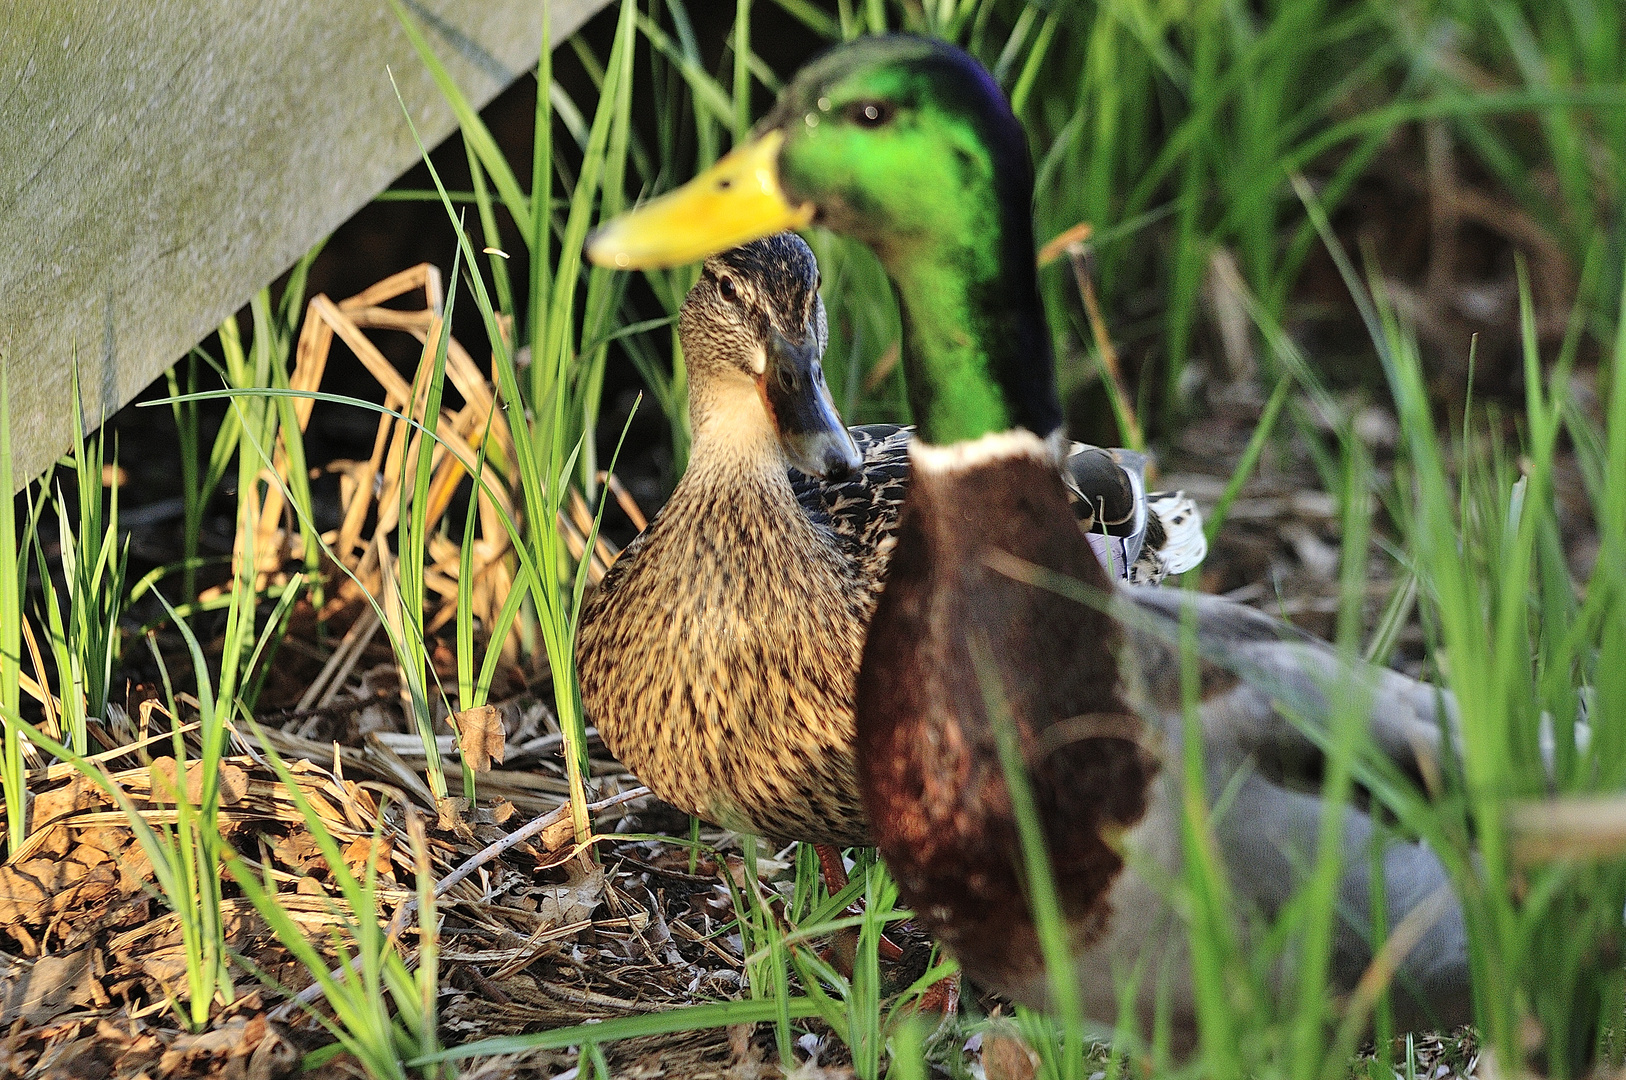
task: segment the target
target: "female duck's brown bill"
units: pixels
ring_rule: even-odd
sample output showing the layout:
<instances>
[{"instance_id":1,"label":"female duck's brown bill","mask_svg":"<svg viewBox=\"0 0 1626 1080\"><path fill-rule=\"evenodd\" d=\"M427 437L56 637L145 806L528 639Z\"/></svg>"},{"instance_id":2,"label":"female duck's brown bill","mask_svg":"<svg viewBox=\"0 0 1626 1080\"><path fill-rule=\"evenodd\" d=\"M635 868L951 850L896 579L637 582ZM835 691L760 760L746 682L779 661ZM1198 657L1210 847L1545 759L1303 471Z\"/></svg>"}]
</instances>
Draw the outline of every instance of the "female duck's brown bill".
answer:
<instances>
[{"instance_id":1,"label":"female duck's brown bill","mask_svg":"<svg viewBox=\"0 0 1626 1080\"><path fill-rule=\"evenodd\" d=\"M795 467L809 474L839 481L860 468L863 459L837 412L822 373L821 350L811 331L802 342L794 342L776 329L768 330L767 360L759 385L766 407L775 425L787 456Z\"/></svg>"}]
</instances>

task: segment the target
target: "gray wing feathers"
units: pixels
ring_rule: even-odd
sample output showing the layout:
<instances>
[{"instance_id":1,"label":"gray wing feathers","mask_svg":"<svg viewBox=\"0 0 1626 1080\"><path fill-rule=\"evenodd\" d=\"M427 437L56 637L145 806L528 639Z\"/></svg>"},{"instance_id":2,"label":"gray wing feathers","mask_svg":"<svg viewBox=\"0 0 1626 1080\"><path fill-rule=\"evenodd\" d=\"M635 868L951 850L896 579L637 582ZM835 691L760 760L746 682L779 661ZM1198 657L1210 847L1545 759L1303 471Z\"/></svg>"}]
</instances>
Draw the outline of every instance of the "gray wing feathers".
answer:
<instances>
[{"instance_id":1,"label":"gray wing feathers","mask_svg":"<svg viewBox=\"0 0 1626 1080\"><path fill-rule=\"evenodd\" d=\"M1325 729L1341 693L1358 694L1376 746L1414 776L1419 758L1438 754L1442 729L1455 729L1455 704L1447 693L1384 668L1362 663L1346 668L1332 647L1271 616L1220 598L1168 589L1131 587L1118 590L1116 608L1130 626L1144 692L1165 720L1165 737L1178 746L1180 723L1179 665L1176 652L1182 611L1190 612L1200 657L1236 678L1202 700L1203 739L1216 838L1237 895L1261 914L1274 918L1304 881L1316 856L1323 805L1317 794L1283 785L1278 779L1315 774L1321 756L1317 742L1280 714L1283 705L1303 723ZM1386 925L1400 940L1393 1001L1400 1030L1419 1030L1471 1021L1465 923L1446 871L1434 851L1423 842L1391 837L1383 846ZM1351 991L1372 962L1371 874L1374 825L1369 815L1352 805L1343 809L1338 907L1332 974L1337 986Z\"/></svg>"},{"instance_id":2,"label":"gray wing feathers","mask_svg":"<svg viewBox=\"0 0 1626 1080\"><path fill-rule=\"evenodd\" d=\"M1330 645L1255 609L1214 596L1153 587L1130 587L1119 590L1118 603L1134 632L1152 648L1171 651L1178 647L1182 609L1192 611L1198 652L1203 659L1241 678L1260 699L1258 708L1236 711L1228 737L1245 750L1257 747L1315 749L1306 735L1280 715L1270 702L1279 702L1303 721L1320 728L1331 722L1336 695L1360 694L1375 746L1409 774L1417 775L1421 756L1438 757L1443 729L1457 731L1456 704L1449 692L1378 666L1359 662L1347 667ZM1178 665L1162 664L1167 679L1177 678ZM1167 688L1173 702L1178 702L1178 685Z\"/></svg>"},{"instance_id":3,"label":"gray wing feathers","mask_svg":"<svg viewBox=\"0 0 1626 1080\"><path fill-rule=\"evenodd\" d=\"M1465 923L1445 870L1431 848L1420 842L1391 838L1383 849L1386 926L1391 935L1404 935L1404 949L1395 971L1393 1002L1398 1030L1435 1030L1472 1021ZM1322 801L1314 795L1285 789L1256 774L1245 775L1214 823L1216 839L1238 896L1265 917L1275 918L1313 867L1321 822ZM1344 809L1341 845L1344 862L1339 880L1331 975L1333 983L1347 993L1355 988L1373 960L1371 852L1374 841L1372 819L1354 808Z\"/></svg>"},{"instance_id":4,"label":"gray wing feathers","mask_svg":"<svg viewBox=\"0 0 1626 1080\"><path fill-rule=\"evenodd\" d=\"M1147 492L1145 475L1148 462L1146 454L1119 448L1102 448L1080 443L1071 443L1064 463L1063 476L1072 493L1078 518L1092 537L1092 546L1110 548L1112 564L1121 567L1121 575L1133 583L1155 584L1170 574L1182 573L1197 566L1208 554L1202 519L1194 501L1181 492ZM1116 540L1115 546L1095 543L1108 535Z\"/></svg>"}]
</instances>

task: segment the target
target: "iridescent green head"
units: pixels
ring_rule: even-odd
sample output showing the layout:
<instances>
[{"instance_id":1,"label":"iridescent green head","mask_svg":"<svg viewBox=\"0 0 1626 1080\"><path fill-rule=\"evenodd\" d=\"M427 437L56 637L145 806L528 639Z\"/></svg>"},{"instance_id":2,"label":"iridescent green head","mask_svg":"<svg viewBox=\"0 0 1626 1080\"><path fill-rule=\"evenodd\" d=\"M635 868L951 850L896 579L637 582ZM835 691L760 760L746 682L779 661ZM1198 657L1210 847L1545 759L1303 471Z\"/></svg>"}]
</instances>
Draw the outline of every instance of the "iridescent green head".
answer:
<instances>
[{"instance_id":1,"label":"iridescent green head","mask_svg":"<svg viewBox=\"0 0 1626 1080\"><path fill-rule=\"evenodd\" d=\"M765 233L817 223L860 240L877 253L896 287L903 313L905 370L914 417L925 439L941 444L1019 426L1046 436L1060 425L1049 336L1037 290L1031 217L1032 173L1024 134L992 77L971 56L939 41L903 36L858 39L829 51L800 71L750 140L683 188L609 224L589 241L589 255L600 263L632 268L688 261Z\"/></svg>"}]
</instances>

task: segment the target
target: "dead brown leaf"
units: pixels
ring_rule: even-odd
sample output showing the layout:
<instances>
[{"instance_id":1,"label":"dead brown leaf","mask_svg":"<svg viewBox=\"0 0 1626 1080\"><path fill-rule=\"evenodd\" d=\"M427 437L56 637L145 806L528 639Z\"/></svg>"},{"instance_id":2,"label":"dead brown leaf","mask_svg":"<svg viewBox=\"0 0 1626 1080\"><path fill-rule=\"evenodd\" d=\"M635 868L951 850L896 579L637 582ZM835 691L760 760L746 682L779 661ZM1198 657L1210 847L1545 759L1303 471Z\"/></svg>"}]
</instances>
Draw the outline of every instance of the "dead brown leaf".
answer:
<instances>
[{"instance_id":1,"label":"dead brown leaf","mask_svg":"<svg viewBox=\"0 0 1626 1080\"><path fill-rule=\"evenodd\" d=\"M1034 1080L1040 1063L1037 1056L1015 1032L990 1031L984 1034L981 1049L982 1064L988 1080Z\"/></svg>"},{"instance_id":2,"label":"dead brown leaf","mask_svg":"<svg viewBox=\"0 0 1626 1080\"><path fill-rule=\"evenodd\" d=\"M85 777L76 773L69 777L68 782L58 787L38 793L30 800L28 811L30 832L63 815L104 804L107 800L100 790Z\"/></svg>"},{"instance_id":3,"label":"dead brown leaf","mask_svg":"<svg viewBox=\"0 0 1626 1080\"><path fill-rule=\"evenodd\" d=\"M500 711L494 705L487 704L452 714L450 720L457 733L464 762L478 773L489 772L493 762L500 764L504 761L505 747L505 731Z\"/></svg>"},{"instance_id":4,"label":"dead brown leaf","mask_svg":"<svg viewBox=\"0 0 1626 1080\"><path fill-rule=\"evenodd\" d=\"M132 966L160 986L173 987L184 985L188 962L184 944L174 944L146 950L138 957L132 957Z\"/></svg>"},{"instance_id":5,"label":"dead brown leaf","mask_svg":"<svg viewBox=\"0 0 1626 1080\"><path fill-rule=\"evenodd\" d=\"M166 756L153 759L149 768L151 800L158 803L175 803L177 799L177 766L174 758ZM219 765L217 775L219 806L233 806L247 794L248 776L241 767L225 761ZM202 762L193 761L186 764L186 797L188 802L195 806L202 802L204 771Z\"/></svg>"},{"instance_id":6,"label":"dead brown leaf","mask_svg":"<svg viewBox=\"0 0 1626 1080\"><path fill-rule=\"evenodd\" d=\"M393 879L393 844L387 836L375 838L370 836L356 839L347 846L344 853L345 862L353 874L359 878L365 874L369 861L378 877Z\"/></svg>"},{"instance_id":7,"label":"dead brown leaf","mask_svg":"<svg viewBox=\"0 0 1626 1080\"><path fill-rule=\"evenodd\" d=\"M591 864L584 868L582 860L573 860L569 866L569 876L566 884L544 888L539 898L538 914L554 925L564 925L588 920L603 897L605 881L604 871L599 865Z\"/></svg>"},{"instance_id":8,"label":"dead brown leaf","mask_svg":"<svg viewBox=\"0 0 1626 1080\"><path fill-rule=\"evenodd\" d=\"M298 869L308 869L321 860L322 856L313 836L309 832L302 830L294 830L279 838L272 845L272 852L276 859L289 868Z\"/></svg>"},{"instance_id":9,"label":"dead brown leaf","mask_svg":"<svg viewBox=\"0 0 1626 1080\"><path fill-rule=\"evenodd\" d=\"M91 868L79 862L54 859L33 859L16 866L0 866L0 925L18 923L35 924L48 915L100 898L115 892L120 874L110 863Z\"/></svg>"},{"instance_id":10,"label":"dead brown leaf","mask_svg":"<svg viewBox=\"0 0 1626 1080\"><path fill-rule=\"evenodd\" d=\"M95 846L81 844L75 846L67 856L70 861L88 868L92 868L112 861L111 854Z\"/></svg>"},{"instance_id":11,"label":"dead brown leaf","mask_svg":"<svg viewBox=\"0 0 1626 1080\"><path fill-rule=\"evenodd\" d=\"M172 1075L184 1069L232 1078L270 1080L290 1074L298 1061L297 1053L290 1055L291 1045L283 1035L272 1027L262 1014L248 1017L235 1017L201 1033L179 1035L173 1039L160 1057L157 1070L163 1075Z\"/></svg>"},{"instance_id":12,"label":"dead brown leaf","mask_svg":"<svg viewBox=\"0 0 1626 1080\"><path fill-rule=\"evenodd\" d=\"M446 796L436 799L437 828L444 831L453 832L468 829L464 817L469 808L469 800L459 796Z\"/></svg>"},{"instance_id":13,"label":"dead brown leaf","mask_svg":"<svg viewBox=\"0 0 1626 1080\"><path fill-rule=\"evenodd\" d=\"M123 848L116 861L118 872L120 892L127 894L138 891L143 888L153 872L153 865L145 850L139 843L132 842Z\"/></svg>"},{"instance_id":14,"label":"dead brown leaf","mask_svg":"<svg viewBox=\"0 0 1626 1080\"><path fill-rule=\"evenodd\" d=\"M575 837L574 825L568 815L545 827L538 836L538 841L544 851L551 852L559 851L573 842Z\"/></svg>"},{"instance_id":15,"label":"dead brown leaf","mask_svg":"<svg viewBox=\"0 0 1626 1080\"><path fill-rule=\"evenodd\" d=\"M90 949L81 949L67 955L42 957L31 963L0 955L0 1024L8 1025L20 1018L31 1024L42 1024L71 1009L96 1004L100 996Z\"/></svg>"}]
</instances>

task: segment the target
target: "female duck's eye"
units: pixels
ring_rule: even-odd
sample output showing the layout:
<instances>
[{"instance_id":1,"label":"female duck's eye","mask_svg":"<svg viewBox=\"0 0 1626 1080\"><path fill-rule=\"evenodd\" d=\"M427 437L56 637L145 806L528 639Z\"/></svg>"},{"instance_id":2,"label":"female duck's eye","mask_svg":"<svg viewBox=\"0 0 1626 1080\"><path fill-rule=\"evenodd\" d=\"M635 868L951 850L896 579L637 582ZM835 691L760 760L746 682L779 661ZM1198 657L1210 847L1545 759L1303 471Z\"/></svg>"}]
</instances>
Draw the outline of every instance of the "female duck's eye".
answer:
<instances>
[{"instance_id":1,"label":"female duck's eye","mask_svg":"<svg viewBox=\"0 0 1626 1080\"><path fill-rule=\"evenodd\" d=\"M721 296L726 300L734 303L737 299L737 289L732 278L726 275L718 277L718 289Z\"/></svg>"},{"instance_id":2,"label":"female duck's eye","mask_svg":"<svg viewBox=\"0 0 1626 1080\"><path fill-rule=\"evenodd\" d=\"M890 122L895 112L895 107L889 102L882 100L862 100L849 105L845 111L846 119L863 128L877 128Z\"/></svg>"}]
</instances>

